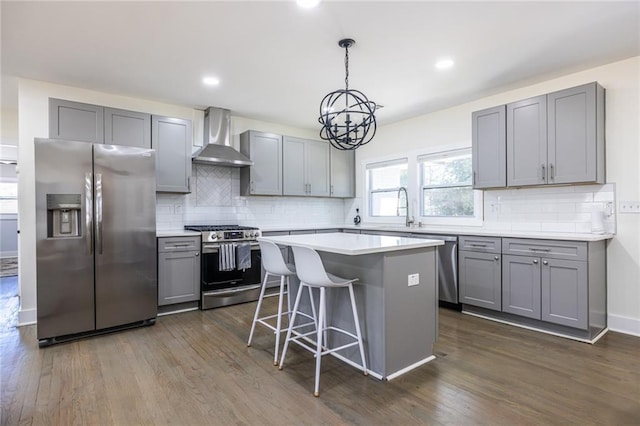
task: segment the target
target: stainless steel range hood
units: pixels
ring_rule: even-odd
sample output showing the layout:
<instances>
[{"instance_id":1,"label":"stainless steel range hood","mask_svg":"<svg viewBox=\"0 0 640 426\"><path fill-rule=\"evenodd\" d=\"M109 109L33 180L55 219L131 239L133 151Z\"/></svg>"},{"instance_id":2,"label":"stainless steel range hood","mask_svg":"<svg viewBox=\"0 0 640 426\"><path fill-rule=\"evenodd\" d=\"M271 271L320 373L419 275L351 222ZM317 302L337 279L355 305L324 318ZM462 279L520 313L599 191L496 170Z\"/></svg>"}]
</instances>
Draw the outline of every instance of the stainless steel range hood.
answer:
<instances>
[{"instance_id":1,"label":"stainless steel range hood","mask_svg":"<svg viewBox=\"0 0 640 426\"><path fill-rule=\"evenodd\" d=\"M233 148L230 141L231 136L230 125L230 110L214 107L210 107L205 110L204 127L204 147L193 154L192 162L197 163L222 166L239 167L253 166L253 161L243 154Z\"/></svg>"}]
</instances>

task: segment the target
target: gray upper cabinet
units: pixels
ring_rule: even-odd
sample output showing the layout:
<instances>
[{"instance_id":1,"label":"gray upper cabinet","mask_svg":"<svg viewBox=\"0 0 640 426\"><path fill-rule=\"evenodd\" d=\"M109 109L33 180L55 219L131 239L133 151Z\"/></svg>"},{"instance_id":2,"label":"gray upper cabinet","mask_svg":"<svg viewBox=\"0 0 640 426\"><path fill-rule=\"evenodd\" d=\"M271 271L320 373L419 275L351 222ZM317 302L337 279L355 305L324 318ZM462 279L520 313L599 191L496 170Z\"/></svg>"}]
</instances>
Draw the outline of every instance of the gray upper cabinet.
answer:
<instances>
[{"instance_id":1,"label":"gray upper cabinet","mask_svg":"<svg viewBox=\"0 0 640 426\"><path fill-rule=\"evenodd\" d=\"M355 197L355 150L340 150L330 147L330 194L332 197L347 198L351 198Z\"/></svg>"},{"instance_id":2,"label":"gray upper cabinet","mask_svg":"<svg viewBox=\"0 0 640 426\"><path fill-rule=\"evenodd\" d=\"M157 184L156 191L161 192L190 193L192 124L190 120L152 115L151 119L152 127L151 133L152 141L151 147L156 150L156 170Z\"/></svg>"},{"instance_id":3,"label":"gray upper cabinet","mask_svg":"<svg viewBox=\"0 0 640 426\"><path fill-rule=\"evenodd\" d=\"M474 188L491 188L503 186L515 187L533 185L584 183L605 183L605 143L604 90L596 81L584 85L472 113L472 135ZM505 106L506 110L505 127L501 121ZM506 142L506 155L500 150ZM502 174L506 169L506 180L502 181ZM501 138L500 131L506 136L506 140Z\"/></svg>"},{"instance_id":4,"label":"gray upper cabinet","mask_svg":"<svg viewBox=\"0 0 640 426\"><path fill-rule=\"evenodd\" d=\"M283 170L282 159L283 155L282 142L282 136L274 134L254 131L245 131L240 136L240 151L254 162L253 166L245 167L240 170L240 191L241 195L283 195Z\"/></svg>"},{"instance_id":5,"label":"gray upper cabinet","mask_svg":"<svg viewBox=\"0 0 640 426\"><path fill-rule=\"evenodd\" d=\"M505 105L499 106L472 113L472 152L473 186L476 189L502 187L506 186L506 145L505 141L506 113Z\"/></svg>"},{"instance_id":6,"label":"gray upper cabinet","mask_svg":"<svg viewBox=\"0 0 640 426\"><path fill-rule=\"evenodd\" d=\"M108 144L121 145L144 148L151 148L151 116L150 114L111 108L104 108L104 143Z\"/></svg>"},{"instance_id":7,"label":"gray upper cabinet","mask_svg":"<svg viewBox=\"0 0 640 426\"><path fill-rule=\"evenodd\" d=\"M151 118L150 114L112 108L58 99L49 98L50 137L60 139L146 148L151 148Z\"/></svg>"},{"instance_id":8,"label":"gray upper cabinet","mask_svg":"<svg viewBox=\"0 0 640 426\"><path fill-rule=\"evenodd\" d=\"M52 98L49 98L49 137L52 138L97 143L103 143L104 139L104 110L102 106L93 105Z\"/></svg>"},{"instance_id":9,"label":"gray upper cabinet","mask_svg":"<svg viewBox=\"0 0 640 426\"><path fill-rule=\"evenodd\" d=\"M330 196L330 157L329 144L324 142L285 136L283 140L283 195L317 196Z\"/></svg>"},{"instance_id":10,"label":"gray upper cabinet","mask_svg":"<svg viewBox=\"0 0 640 426\"><path fill-rule=\"evenodd\" d=\"M547 169L547 104L546 95L507 104L507 186L537 185L546 183Z\"/></svg>"},{"instance_id":11,"label":"gray upper cabinet","mask_svg":"<svg viewBox=\"0 0 640 426\"><path fill-rule=\"evenodd\" d=\"M598 84L594 82L588 84L552 93L547 95L548 137L548 182L554 184L575 183L605 183L604 106L604 89Z\"/></svg>"}]
</instances>

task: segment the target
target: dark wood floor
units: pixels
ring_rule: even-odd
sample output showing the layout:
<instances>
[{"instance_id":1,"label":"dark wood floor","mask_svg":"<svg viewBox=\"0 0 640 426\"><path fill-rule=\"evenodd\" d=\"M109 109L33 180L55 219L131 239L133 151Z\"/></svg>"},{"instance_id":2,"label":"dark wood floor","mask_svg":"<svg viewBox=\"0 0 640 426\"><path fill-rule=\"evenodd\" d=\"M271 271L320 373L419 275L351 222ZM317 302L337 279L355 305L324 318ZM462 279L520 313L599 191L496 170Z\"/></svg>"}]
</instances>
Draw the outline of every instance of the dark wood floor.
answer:
<instances>
[{"instance_id":1,"label":"dark wood floor","mask_svg":"<svg viewBox=\"0 0 640 426\"><path fill-rule=\"evenodd\" d=\"M264 424L451 424L455 425L488 424L520 425L531 424L640 424L640 338L610 332L594 346L485 320L440 309L440 335L436 348L437 359L392 381L380 382L329 356L323 359L320 398L313 397L313 355L297 347L292 347L282 372L272 365L273 337L260 327L251 348L245 346L255 303L213 310L188 312L158 318L157 325L38 349L34 326L0 330L2 425L29 424L113 424L120 425L161 424L191 425Z\"/></svg>"}]
</instances>

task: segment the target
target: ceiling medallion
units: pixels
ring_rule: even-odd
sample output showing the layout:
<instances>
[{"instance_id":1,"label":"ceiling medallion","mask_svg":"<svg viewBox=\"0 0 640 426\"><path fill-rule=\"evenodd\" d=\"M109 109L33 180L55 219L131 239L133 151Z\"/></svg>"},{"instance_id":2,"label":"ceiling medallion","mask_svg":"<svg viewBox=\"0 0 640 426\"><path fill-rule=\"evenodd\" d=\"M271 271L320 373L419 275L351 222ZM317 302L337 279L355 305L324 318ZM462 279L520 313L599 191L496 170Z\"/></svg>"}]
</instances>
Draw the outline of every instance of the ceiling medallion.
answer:
<instances>
[{"instance_id":1,"label":"ceiling medallion","mask_svg":"<svg viewBox=\"0 0 640 426\"><path fill-rule=\"evenodd\" d=\"M328 94L321 100L319 121L322 126L320 133L321 138L328 141L336 148L342 150L353 150L371 141L377 129L376 121L374 113L376 109L376 103L368 100L364 94L357 90L349 89L348 79L349 75L349 48L355 44L354 39L343 39L338 42L340 47L345 49L345 89L339 89Z\"/></svg>"}]
</instances>

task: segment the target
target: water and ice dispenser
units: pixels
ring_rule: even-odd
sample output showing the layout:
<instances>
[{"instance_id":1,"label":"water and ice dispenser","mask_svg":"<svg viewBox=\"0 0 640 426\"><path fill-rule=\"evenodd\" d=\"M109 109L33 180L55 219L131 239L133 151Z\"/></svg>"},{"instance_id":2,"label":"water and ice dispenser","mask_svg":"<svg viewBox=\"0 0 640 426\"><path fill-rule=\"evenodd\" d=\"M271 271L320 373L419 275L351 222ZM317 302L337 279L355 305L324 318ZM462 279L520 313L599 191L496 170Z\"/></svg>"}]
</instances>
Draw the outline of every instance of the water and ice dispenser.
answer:
<instances>
[{"instance_id":1,"label":"water and ice dispenser","mask_svg":"<svg viewBox=\"0 0 640 426\"><path fill-rule=\"evenodd\" d=\"M50 238L58 238L77 237L81 235L80 231L81 229L81 194L47 194L47 236Z\"/></svg>"}]
</instances>

